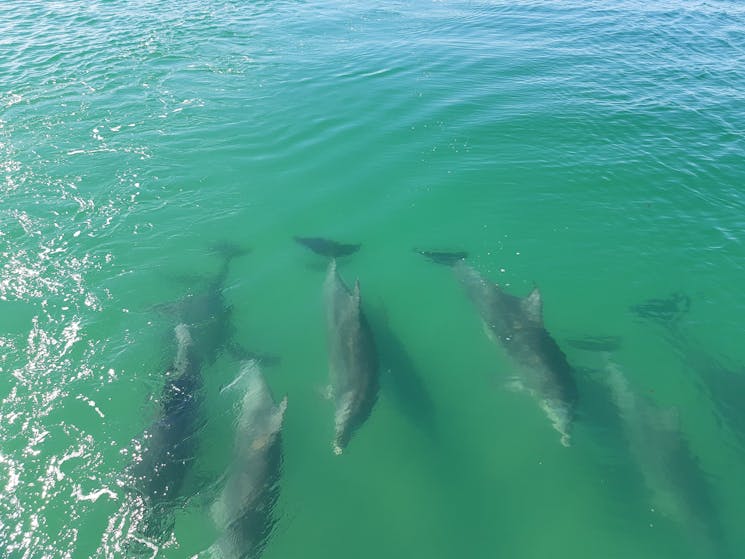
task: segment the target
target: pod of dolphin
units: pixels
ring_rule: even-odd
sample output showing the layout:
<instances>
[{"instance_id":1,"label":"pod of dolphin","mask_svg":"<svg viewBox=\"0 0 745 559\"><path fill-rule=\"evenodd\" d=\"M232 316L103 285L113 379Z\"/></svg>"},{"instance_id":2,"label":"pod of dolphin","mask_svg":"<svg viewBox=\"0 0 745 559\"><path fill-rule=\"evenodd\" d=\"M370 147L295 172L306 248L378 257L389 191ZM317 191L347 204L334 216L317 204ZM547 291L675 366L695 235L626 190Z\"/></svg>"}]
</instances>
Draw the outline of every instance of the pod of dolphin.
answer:
<instances>
[{"instance_id":1,"label":"pod of dolphin","mask_svg":"<svg viewBox=\"0 0 745 559\"><path fill-rule=\"evenodd\" d=\"M204 556L224 558L254 558L260 556L274 527L273 509L278 497L282 458L282 427L288 397L275 401L260 369L270 359L230 343L230 311L222 293L230 262L243 251L222 245L223 266L206 291L163 309L174 317L176 350L172 365L166 372L158 420L146 431L144 450L133 468L136 489L147 505L145 536L152 537L169 530L168 511L180 492L195 449L198 430L203 422L200 413L201 368L214 362L219 350L228 349L243 362L238 375L229 388L241 393L231 465L223 477L222 490L211 506L211 516L220 535ZM548 419L563 446L570 447L579 397L574 371L561 348L544 326L542 296L536 287L527 297L514 296L488 280L467 262L467 252L415 251L432 262L450 268L484 323L486 333L512 363L515 374L509 385L530 395ZM312 237L295 237L295 241L329 260L323 287L327 333L330 394L334 404L333 452L339 456L371 414L378 396L380 367L373 332L363 311L359 280L350 289L339 273L336 260L355 253L361 246ZM686 493L687 479L677 484L671 475L681 454L697 466L674 421L650 402L636 395L618 367L610 363L603 379L621 418L632 456L643 475L653 504L685 528L696 526L710 549L720 537L708 522L709 512L697 510L695 499ZM604 351L618 346L617 338L593 338L569 343L581 349ZM651 303L640 311L657 310Z\"/></svg>"}]
</instances>

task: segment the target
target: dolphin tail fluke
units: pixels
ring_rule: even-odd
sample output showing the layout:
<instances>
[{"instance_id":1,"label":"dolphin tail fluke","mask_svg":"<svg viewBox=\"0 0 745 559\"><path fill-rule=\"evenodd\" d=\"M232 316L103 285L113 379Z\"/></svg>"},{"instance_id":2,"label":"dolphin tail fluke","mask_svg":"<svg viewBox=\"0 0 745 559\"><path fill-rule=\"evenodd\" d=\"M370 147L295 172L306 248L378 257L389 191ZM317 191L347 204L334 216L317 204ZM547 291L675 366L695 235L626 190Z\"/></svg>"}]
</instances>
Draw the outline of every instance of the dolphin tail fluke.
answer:
<instances>
[{"instance_id":1,"label":"dolphin tail fluke","mask_svg":"<svg viewBox=\"0 0 745 559\"><path fill-rule=\"evenodd\" d=\"M415 252L423 256L434 263L449 266L453 266L467 258L468 253L464 251L431 251L418 249L414 249Z\"/></svg>"},{"instance_id":2,"label":"dolphin tail fluke","mask_svg":"<svg viewBox=\"0 0 745 559\"><path fill-rule=\"evenodd\" d=\"M350 255L358 251L362 245L358 244L347 244L324 238L318 237L305 237L295 236L294 240L298 243L304 246L319 255L331 258L338 258Z\"/></svg>"},{"instance_id":3,"label":"dolphin tail fluke","mask_svg":"<svg viewBox=\"0 0 745 559\"><path fill-rule=\"evenodd\" d=\"M227 261L231 260L234 258L242 256L249 253L250 249L246 247L243 247L227 241L223 241L214 243L209 247L213 252L219 255Z\"/></svg>"}]
</instances>

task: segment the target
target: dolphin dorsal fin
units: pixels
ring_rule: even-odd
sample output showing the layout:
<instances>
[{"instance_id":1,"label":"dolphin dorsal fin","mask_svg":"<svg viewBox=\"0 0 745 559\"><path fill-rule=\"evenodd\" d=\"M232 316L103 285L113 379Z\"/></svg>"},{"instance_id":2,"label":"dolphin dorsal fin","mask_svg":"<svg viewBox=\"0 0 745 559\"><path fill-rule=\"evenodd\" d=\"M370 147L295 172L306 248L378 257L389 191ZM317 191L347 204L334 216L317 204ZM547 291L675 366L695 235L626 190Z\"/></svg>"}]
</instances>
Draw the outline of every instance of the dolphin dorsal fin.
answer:
<instances>
[{"instance_id":1,"label":"dolphin dorsal fin","mask_svg":"<svg viewBox=\"0 0 745 559\"><path fill-rule=\"evenodd\" d=\"M522 300L522 305L525 312L529 319L537 324L542 325L543 323L542 298L538 287L535 287L527 297Z\"/></svg>"}]
</instances>

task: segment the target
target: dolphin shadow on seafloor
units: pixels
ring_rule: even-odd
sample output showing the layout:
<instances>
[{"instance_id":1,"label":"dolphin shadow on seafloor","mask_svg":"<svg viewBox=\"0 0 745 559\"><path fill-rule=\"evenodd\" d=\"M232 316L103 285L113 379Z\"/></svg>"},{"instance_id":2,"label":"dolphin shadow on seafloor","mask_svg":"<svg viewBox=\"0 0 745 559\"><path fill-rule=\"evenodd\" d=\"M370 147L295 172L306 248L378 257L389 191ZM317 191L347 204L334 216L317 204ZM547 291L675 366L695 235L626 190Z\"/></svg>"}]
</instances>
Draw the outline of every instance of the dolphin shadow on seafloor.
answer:
<instances>
[{"instance_id":1,"label":"dolphin shadow on seafloor","mask_svg":"<svg viewBox=\"0 0 745 559\"><path fill-rule=\"evenodd\" d=\"M391 327L385 313L372 314L371 321L375 334L381 361L381 388L383 395L389 397L396 408L414 425L431 438L435 438L437 433L436 414L436 407L421 374L418 369L405 345Z\"/></svg>"},{"instance_id":2,"label":"dolphin shadow on seafloor","mask_svg":"<svg viewBox=\"0 0 745 559\"><path fill-rule=\"evenodd\" d=\"M738 440L741 450L745 450L745 367L741 365L728 366L723 358L705 349L700 342L687 333L681 318L690 310L690 300L687 296L677 293L666 299L654 299L631 307L632 311L640 317L661 328L670 345L682 359L687 368L696 372L696 382L707 395L714 407L717 420L725 424ZM650 301L654 303L653 307L657 312L638 312L639 308L649 310Z\"/></svg>"},{"instance_id":3,"label":"dolphin shadow on seafloor","mask_svg":"<svg viewBox=\"0 0 745 559\"><path fill-rule=\"evenodd\" d=\"M648 398L637 394L619 367L609 361L603 373L619 418L628 447L629 454L642 478L649 500L648 510L655 514L659 514L671 521L685 534L691 547L700 557L725 558L732 557L729 552L718 508L715 503L707 474L702 469L700 462L691 449L681 427L677 412L660 408Z\"/></svg>"}]
</instances>

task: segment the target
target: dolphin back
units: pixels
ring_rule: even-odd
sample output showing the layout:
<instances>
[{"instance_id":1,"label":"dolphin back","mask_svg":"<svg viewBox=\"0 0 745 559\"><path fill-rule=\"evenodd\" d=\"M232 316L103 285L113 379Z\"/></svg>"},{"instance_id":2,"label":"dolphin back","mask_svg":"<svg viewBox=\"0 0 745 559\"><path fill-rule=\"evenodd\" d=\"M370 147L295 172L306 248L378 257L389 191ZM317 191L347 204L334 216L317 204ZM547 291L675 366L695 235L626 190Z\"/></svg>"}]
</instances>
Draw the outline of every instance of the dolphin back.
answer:
<instances>
[{"instance_id":1,"label":"dolphin back","mask_svg":"<svg viewBox=\"0 0 745 559\"><path fill-rule=\"evenodd\" d=\"M212 557L238 559L258 557L264 549L275 524L274 510L279 494L279 482L282 464L281 433L287 402L286 396L276 405L257 362L252 360L244 363L235 385L243 389L236 429L232 464L228 471L222 492L212 508L212 519L222 534L210 549Z\"/></svg>"},{"instance_id":2,"label":"dolphin back","mask_svg":"<svg viewBox=\"0 0 745 559\"><path fill-rule=\"evenodd\" d=\"M378 386L378 365L377 352L372 332L362 309L359 281L350 292L337 272L335 260L329 266L325 287L326 297L330 379L335 401L335 428L334 453L340 454L351 438L354 431L361 426L370 414L377 398Z\"/></svg>"}]
</instances>

